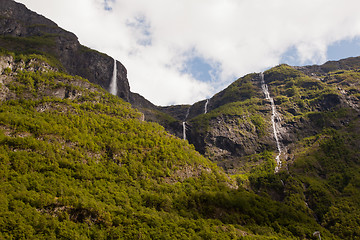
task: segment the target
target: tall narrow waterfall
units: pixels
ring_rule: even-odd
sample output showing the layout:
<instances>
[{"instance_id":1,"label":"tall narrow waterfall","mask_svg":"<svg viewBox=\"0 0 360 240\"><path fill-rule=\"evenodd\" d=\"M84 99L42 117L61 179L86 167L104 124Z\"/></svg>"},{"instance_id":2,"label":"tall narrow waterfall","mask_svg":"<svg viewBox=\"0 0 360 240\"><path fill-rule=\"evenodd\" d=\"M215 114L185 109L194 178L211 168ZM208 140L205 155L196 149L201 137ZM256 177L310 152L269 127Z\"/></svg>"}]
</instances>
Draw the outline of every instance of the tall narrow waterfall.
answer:
<instances>
[{"instance_id":1,"label":"tall narrow waterfall","mask_svg":"<svg viewBox=\"0 0 360 240\"><path fill-rule=\"evenodd\" d=\"M208 113L207 112L207 108L209 101L209 99L207 99L204 107L204 114Z\"/></svg>"},{"instance_id":2,"label":"tall narrow waterfall","mask_svg":"<svg viewBox=\"0 0 360 240\"><path fill-rule=\"evenodd\" d=\"M114 95L117 95L117 66L116 61L114 58L114 63L113 74L112 79L110 85L110 93Z\"/></svg>"},{"instance_id":3,"label":"tall narrow waterfall","mask_svg":"<svg viewBox=\"0 0 360 240\"><path fill-rule=\"evenodd\" d=\"M275 106L273 98L270 95L267 84L265 84L264 77L263 73L260 73L262 90L264 94L266 99L270 101L272 110L272 114L271 119L272 122L273 132L277 147L278 151L278 155L276 157L276 161L277 165L275 168L275 172L278 172L281 167L281 163L280 156L282 152L281 147L281 145L278 136L279 133L278 128L278 123L280 120L280 118L276 110L276 106Z\"/></svg>"},{"instance_id":4,"label":"tall narrow waterfall","mask_svg":"<svg viewBox=\"0 0 360 240\"><path fill-rule=\"evenodd\" d=\"M186 114L184 121L182 122L183 130L183 139L186 140L186 119L188 118L190 110L191 107L189 107Z\"/></svg>"},{"instance_id":5,"label":"tall narrow waterfall","mask_svg":"<svg viewBox=\"0 0 360 240\"><path fill-rule=\"evenodd\" d=\"M182 122L183 128L183 140L186 140L186 122L184 122L186 121Z\"/></svg>"}]
</instances>

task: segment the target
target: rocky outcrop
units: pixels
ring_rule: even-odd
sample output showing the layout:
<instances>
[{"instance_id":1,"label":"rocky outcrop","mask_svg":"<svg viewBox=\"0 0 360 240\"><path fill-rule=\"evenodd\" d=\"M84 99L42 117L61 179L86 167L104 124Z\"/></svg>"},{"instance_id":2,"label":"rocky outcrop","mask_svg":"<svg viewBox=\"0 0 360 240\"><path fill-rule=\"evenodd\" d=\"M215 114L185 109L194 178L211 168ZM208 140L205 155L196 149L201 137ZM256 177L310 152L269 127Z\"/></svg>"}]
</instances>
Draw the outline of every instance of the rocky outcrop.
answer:
<instances>
[{"instance_id":1,"label":"rocky outcrop","mask_svg":"<svg viewBox=\"0 0 360 240\"><path fill-rule=\"evenodd\" d=\"M307 66L295 67L294 68L301 71L306 74L311 76L322 75L323 75L332 71L341 70L346 70L359 69L360 67L360 57L349 57L351 58L342 59L338 61L329 61L327 62L322 65L311 65Z\"/></svg>"},{"instance_id":2,"label":"rocky outcrop","mask_svg":"<svg viewBox=\"0 0 360 240\"><path fill-rule=\"evenodd\" d=\"M158 109L158 107L153 104L142 96L140 94L134 93L131 92L129 97L129 101L135 109L136 108L140 110L143 109Z\"/></svg>"},{"instance_id":3,"label":"rocky outcrop","mask_svg":"<svg viewBox=\"0 0 360 240\"><path fill-rule=\"evenodd\" d=\"M16 52L19 51L27 52L32 51L35 53L39 52L51 56L59 62L60 68L70 74L74 75L78 75L108 90L111 80L113 72L113 59L105 54L92 50L81 45L76 37L73 33L63 30L50 20L36 13L29 10L23 5L10 0L0 0L0 47ZM130 102L130 89L127 77L127 72L125 67L121 63L117 61L117 74L118 96Z\"/></svg>"},{"instance_id":4,"label":"rocky outcrop","mask_svg":"<svg viewBox=\"0 0 360 240\"><path fill-rule=\"evenodd\" d=\"M261 152L267 149L275 149L276 146L272 138L271 130L271 126L267 126L267 130L270 134L259 134L255 126L251 121L248 116L244 116L228 115L224 114L210 119L209 124L210 127L205 131L199 131L199 127L195 122L190 122L190 127L188 131L188 140L194 145L197 150L229 172L232 172L234 168L234 164L239 164L243 157Z\"/></svg>"},{"instance_id":5,"label":"rocky outcrop","mask_svg":"<svg viewBox=\"0 0 360 240\"><path fill-rule=\"evenodd\" d=\"M4 56L0 56L0 74L4 72L8 72L15 71L13 72L19 71L17 70L24 71L23 70L36 72L37 71L44 72L53 71L57 71L59 70L51 66L47 63L38 59L31 59L25 63L26 62L21 60L17 62L16 62L13 56L9 56L5 55Z\"/></svg>"},{"instance_id":6,"label":"rocky outcrop","mask_svg":"<svg viewBox=\"0 0 360 240\"><path fill-rule=\"evenodd\" d=\"M161 107L160 110L165 113L168 114L176 119L180 121L184 121L188 118L190 118L189 115L189 114L192 109L192 107L195 105L175 105L171 106Z\"/></svg>"},{"instance_id":7,"label":"rocky outcrop","mask_svg":"<svg viewBox=\"0 0 360 240\"><path fill-rule=\"evenodd\" d=\"M261 158L255 156L260 156L264 151L272 152L274 160L278 151L271 121L271 103L266 100L261 88L259 74L249 74L238 80L222 91L212 97L208 103L208 111L205 115L204 109L206 100L198 102L191 106L177 106L165 107L160 109L173 117L178 121L176 126L180 126L186 115L186 130L187 140L194 145L197 150L230 173L237 173L250 171L249 166L261 164ZM321 66L293 67L281 65L265 72L265 81L274 100L279 117L277 121L279 141L281 145L281 159L284 163L284 168L293 161L299 142L303 139L315 136L327 128L340 129L350 123L358 114L360 108L359 91L359 83L354 79L357 70L349 75L340 68L351 69L356 68L360 58L349 58L336 63L330 62ZM335 73L324 73L329 64L338 66ZM321 70L323 75L319 76L315 69ZM289 94L289 89L295 91L297 95ZM181 138L183 133L177 130L177 136Z\"/></svg>"},{"instance_id":8,"label":"rocky outcrop","mask_svg":"<svg viewBox=\"0 0 360 240\"><path fill-rule=\"evenodd\" d=\"M59 77L59 79L53 80L53 86L51 87L40 84L30 77L29 79L32 79L32 82L26 79L28 89L25 91L17 86L16 82L18 78L26 77L26 75L22 76L18 71L22 71L34 73L39 73L43 74L57 72L58 70L50 65L46 62L36 58L32 58L26 61L24 60L16 61L12 55L0 56L0 101L14 100L19 98L16 92L16 89L21 89L21 97L25 99L37 99L46 96L51 97L55 97L59 99L68 99L73 100L75 99L80 100L84 92L78 89L85 89L91 92L99 91L94 85L80 78L65 78ZM43 111L49 108L49 103L45 103L44 105L38 107L38 111ZM92 99L95 101L99 101L101 99Z\"/></svg>"}]
</instances>

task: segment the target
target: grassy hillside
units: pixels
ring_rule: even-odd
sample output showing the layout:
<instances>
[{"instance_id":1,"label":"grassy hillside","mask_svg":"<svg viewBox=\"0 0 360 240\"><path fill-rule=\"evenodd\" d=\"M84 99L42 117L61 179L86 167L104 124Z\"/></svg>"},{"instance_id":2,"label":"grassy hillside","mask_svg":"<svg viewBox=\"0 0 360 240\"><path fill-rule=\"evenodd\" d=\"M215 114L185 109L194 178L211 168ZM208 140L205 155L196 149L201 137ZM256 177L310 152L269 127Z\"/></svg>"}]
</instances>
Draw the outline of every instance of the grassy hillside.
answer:
<instances>
[{"instance_id":1,"label":"grassy hillside","mask_svg":"<svg viewBox=\"0 0 360 240\"><path fill-rule=\"evenodd\" d=\"M288 206L307 213L323 226L342 239L358 239L360 235L359 220L360 204L358 196L360 196L359 182L360 172L360 104L360 75L358 69L338 70L313 74L306 69L301 70L285 65L281 65L264 72L265 78L281 118L280 139L283 145L282 170L279 174L274 174L276 149L272 132L270 104L265 100L260 87L260 80L257 74L250 74L240 79L212 98L212 104L218 106L207 114L202 114L191 120L194 141L206 156L236 176L240 185L262 196L267 196ZM358 61L350 58L346 64L351 64L351 60Z\"/></svg>"},{"instance_id":2,"label":"grassy hillside","mask_svg":"<svg viewBox=\"0 0 360 240\"><path fill-rule=\"evenodd\" d=\"M295 195L303 194L303 199L314 212L316 219L324 226L343 239L358 239L360 235L359 221L360 205L358 197L360 193L359 183L360 171L360 120L359 115L360 111L360 74L358 69L346 70L338 70L321 75L305 75L286 66L280 66L268 72L269 79L276 87L275 93L277 101L285 119L285 124L294 124L292 130L287 130L296 136L295 141L289 145L291 160L288 165L288 171L302 186ZM278 82L272 76L277 73L282 74ZM353 58L343 62L350 64L352 59L356 63L357 59ZM293 72L285 75L284 71ZM294 113L288 109L295 109Z\"/></svg>"},{"instance_id":3,"label":"grassy hillside","mask_svg":"<svg viewBox=\"0 0 360 240\"><path fill-rule=\"evenodd\" d=\"M237 239L282 239L311 238L314 231L320 230L324 236L335 237L319 225L312 216L303 211L273 200L267 196L260 196L240 188L236 189L233 182L213 164L198 153L186 142L170 135L160 125L141 121L142 116L123 101L81 78L67 75L53 70L44 57L3 53L1 57L4 63L0 79L1 104L0 109L0 230L0 238L5 239Z\"/></svg>"}]
</instances>

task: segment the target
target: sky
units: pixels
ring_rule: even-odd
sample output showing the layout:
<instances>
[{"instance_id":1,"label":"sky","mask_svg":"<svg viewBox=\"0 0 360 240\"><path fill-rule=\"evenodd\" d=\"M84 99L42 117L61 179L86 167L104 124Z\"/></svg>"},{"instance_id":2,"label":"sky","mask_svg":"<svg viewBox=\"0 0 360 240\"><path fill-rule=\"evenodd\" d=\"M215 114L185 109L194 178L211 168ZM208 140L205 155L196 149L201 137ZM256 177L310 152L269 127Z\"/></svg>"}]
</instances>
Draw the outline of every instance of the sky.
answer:
<instances>
[{"instance_id":1,"label":"sky","mask_svg":"<svg viewBox=\"0 0 360 240\"><path fill-rule=\"evenodd\" d=\"M249 73L263 71L282 63L299 66L303 65L322 64L329 60L336 60L353 56L360 56L360 0L354 0L150 0L15 0L24 4L30 9L52 20L61 27L76 34L81 44L105 53L121 62L127 69L131 91L142 95L156 105L189 104L211 97L237 79Z\"/></svg>"}]
</instances>

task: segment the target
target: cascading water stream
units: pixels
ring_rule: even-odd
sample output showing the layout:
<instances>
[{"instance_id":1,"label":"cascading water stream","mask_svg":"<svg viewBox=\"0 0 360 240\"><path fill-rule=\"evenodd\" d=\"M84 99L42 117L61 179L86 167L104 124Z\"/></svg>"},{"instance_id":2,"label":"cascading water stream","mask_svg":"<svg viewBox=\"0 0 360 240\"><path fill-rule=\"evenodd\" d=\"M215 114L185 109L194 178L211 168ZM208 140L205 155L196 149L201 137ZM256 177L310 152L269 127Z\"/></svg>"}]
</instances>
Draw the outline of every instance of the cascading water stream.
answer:
<instances>
[{"instance_id":1,"label":"cascading water stream","mask_svg":"<svg viewBox=\"0 0 360 240\"><path fill-rule=\"evenodd\" d=\"M204 114L208 113L207 112L207 108L209 103L209 99L207 99L204 107Z\"/></svg>"},{"instance_id":2,"label":"cascading water stream","mask_svg":"<svg viewBox=\"0 0 360 240\"><path fill-rule=\"evenodd\" d=\"M117 68L116 61L114 58L114 63L113 74L112 79L110 85L110 93L114 95L117 95Z\"/></svg>"},{"instance_id":3,"label":"cascading water stream","mask_svg":"<svg viewBox=\"0 0 360 240\"><path fill-rule=\"evenodd\" d=\"M182 122L183 130L183 140L186 140L186 119L188 118L190 110L191 107L189 107L186 114L184 121Z\"/></svg>"},{"instance_id":4,"label":"cascading water stream","mask_svg":"<svg viewBox=\"0 0 360 240\"><path fill-rule=\"evenodd\" d=\"M276 161L277 165L275 168L275 172L278 172L281 167L281 163L280 156L282 152L281 147L281 145L278 136L279 132L278 131L277 121L278 123L280 120L280 118L276 110L276 106L275 106L273 98L270 95L267 84L265 84L264 77L263 73L260 73L261 80L261 84L262 90L264 94L266 99L270 101L272 110L272 114L271 118L273 130L273 132L277 147L278 151L278 155L276 157Z\"/></svg>"},{"instance_id":5,"label":"cascading water stream","mask_svg":"<svg viewBox=\"0 0 360 240\"><path fill-rule=\"evenodd\" d=\"M182 123L183 127L183 140L186 140L186 122L185 121Z\"/></svg>"}]
</instances>

